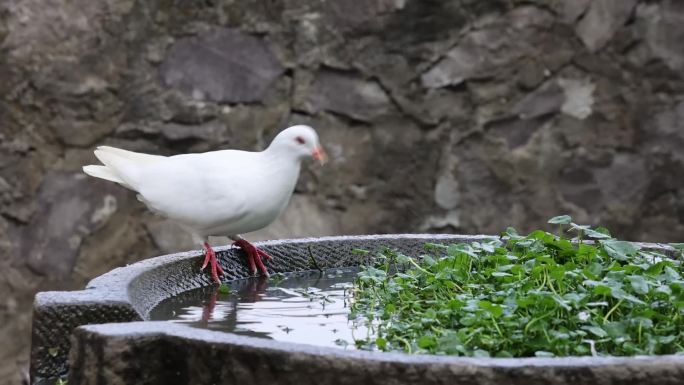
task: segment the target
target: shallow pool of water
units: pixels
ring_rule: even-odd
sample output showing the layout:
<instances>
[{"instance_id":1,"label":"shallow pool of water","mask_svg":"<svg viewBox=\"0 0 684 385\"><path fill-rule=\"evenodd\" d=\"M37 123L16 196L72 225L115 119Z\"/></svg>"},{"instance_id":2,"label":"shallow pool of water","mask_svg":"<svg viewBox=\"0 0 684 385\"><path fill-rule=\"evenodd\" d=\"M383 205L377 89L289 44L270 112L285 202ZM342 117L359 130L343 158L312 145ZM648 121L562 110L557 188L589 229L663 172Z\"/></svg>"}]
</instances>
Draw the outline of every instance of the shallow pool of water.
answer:
<instances>
[{"instance_id":1,"label":"shallow pool of water","mask_svg":"<svg viewBox=\"0 0 684 385\"><path fill-rule=\"evenodd\" d=\"M351 349L355 349L354 338L366 338L368 330L361 324L348 320L349 308L349 296L347 291L356 276L357 269L334 269L323 272L308 272L289 275L283 280L256 278L238 281L229 286L231 290L222 292L215 286L192 290L166 300L153 309L150 315L151 320L166 320L188 324L194 327L291 342Z\"/></svg>"}]
</instances>

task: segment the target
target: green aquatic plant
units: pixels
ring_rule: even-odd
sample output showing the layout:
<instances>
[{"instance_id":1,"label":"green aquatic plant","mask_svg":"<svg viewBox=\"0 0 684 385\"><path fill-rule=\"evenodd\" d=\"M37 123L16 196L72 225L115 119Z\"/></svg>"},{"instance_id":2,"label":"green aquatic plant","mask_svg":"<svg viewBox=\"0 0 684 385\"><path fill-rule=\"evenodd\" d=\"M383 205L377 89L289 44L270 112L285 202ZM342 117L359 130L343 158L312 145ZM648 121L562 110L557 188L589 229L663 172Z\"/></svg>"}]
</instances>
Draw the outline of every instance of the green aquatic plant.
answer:
<instances>
[{"instance_id":1,"label":"green aquatic plant","mask_svg":"<svg viewBox=\"0 0 684 385\"><path fill-rule=\"evenodd\" d=\"M365 321L374 332L369 336L355 341L360 348L448 355L512 357L541 356L614 355L621 356L684 353L684 280L681 274L681 261L684 245L674 243L674 257L657 250L644 250L639 245L614 239L606 228L592 228L575 224L569 216L558 216L548 222L558 226L556 235L539 229L523 236L510 227L498 238L478 242L447 245L426 244L426 255L409 256L386 249L379 253L372 264L362 268L354 282L350 319Z\"/></svg>"}]
</instances>

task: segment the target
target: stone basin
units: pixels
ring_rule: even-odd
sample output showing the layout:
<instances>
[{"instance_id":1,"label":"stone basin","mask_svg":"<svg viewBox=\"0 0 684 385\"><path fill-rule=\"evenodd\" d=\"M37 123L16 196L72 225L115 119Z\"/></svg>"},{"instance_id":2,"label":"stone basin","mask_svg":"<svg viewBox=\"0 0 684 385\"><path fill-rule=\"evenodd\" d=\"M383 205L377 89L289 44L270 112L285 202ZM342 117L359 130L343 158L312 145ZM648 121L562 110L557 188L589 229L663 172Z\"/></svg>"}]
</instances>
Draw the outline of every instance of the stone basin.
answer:
<instances>
[{"instance_id":1,"label":"stone basin","mask_svg":"<svg viewBox=\"0 0 684 385\"><path fill-rule=\"evenodd\" d=\"M93 280L81 291L39 293L35 299L31 361L31 375L34 380L51 379L68 374L70 384L273 384L359 384L363 383L426 384L679 384L684 382L684 356L618 357L521 358L517 359L452 357L359 351L353 351L271 340L195 328L172 322L149 321L150 311L163 300L186 291L211 284L208 274L198 271L202 258L199 250L153 258L114 270ZM362 257L351 252L357 248L373 251L389 247L411 255L421 254L425 242L440 243L471 242L494 237L426 234L408 235L345 236L260 242L256 244L275 257L268 265L271 272L292 272L312 270L312 256L321 268L335 268L359 265ZM219 261L226 273L223 281L246 278L249 274L236 248L216 248ZM670 253L671 249L666 245L641 243L641 247Z\"/></svg>"}]
</instances>

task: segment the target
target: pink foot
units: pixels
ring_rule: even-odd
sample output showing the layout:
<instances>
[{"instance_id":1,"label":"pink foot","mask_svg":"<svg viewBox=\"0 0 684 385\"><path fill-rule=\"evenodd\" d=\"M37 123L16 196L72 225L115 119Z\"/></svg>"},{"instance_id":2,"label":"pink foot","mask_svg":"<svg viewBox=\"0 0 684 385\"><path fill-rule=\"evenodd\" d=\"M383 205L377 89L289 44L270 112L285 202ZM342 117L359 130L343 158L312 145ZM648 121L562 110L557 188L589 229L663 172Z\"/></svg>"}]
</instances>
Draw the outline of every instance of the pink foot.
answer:
<instances>
[{"instance_id":1,"label":"pink foot","mask_svg":"<svg viewBox=\"0 0 684 385\"><path fill-rule=\"evenodd\" d=\"M263 251L259 249L245 239L239 239L233 243L233 245L239 247L246 253L249 266L250 272L253 276L256 272L258 267L263 276L268 277L270 276L263 262L263 258L271 261L272 257Z\"/></svg>"},{"instance_id":2,"label":"pink foot","mask_svg":"<svg viewBox=\"0 0 684 385\"><path fill-rule=\"evenodd\" d=\"M201 270L203 270L209 263L211 267L211 274L213 282L221 283L219 278L219 274L224 274L224 272L220 265L218 264L214 250L211 247L206 241L204 245L205 258L202 265Z\"/></svg>"}]
</instances>

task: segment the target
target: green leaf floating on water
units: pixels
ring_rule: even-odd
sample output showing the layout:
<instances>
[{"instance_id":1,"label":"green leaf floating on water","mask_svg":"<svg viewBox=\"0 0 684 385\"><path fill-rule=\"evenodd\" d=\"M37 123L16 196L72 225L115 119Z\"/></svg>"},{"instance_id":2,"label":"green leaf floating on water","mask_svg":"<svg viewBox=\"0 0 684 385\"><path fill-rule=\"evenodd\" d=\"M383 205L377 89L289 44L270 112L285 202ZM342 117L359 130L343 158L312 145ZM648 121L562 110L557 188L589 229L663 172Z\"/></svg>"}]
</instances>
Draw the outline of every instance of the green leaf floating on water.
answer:
<instances>
[{"instance_id":1,"label":"green leaf floating on water","mask_svg":"<svg viewBox=\"0 0 684 385\"><path fill-rule=\"evenodd\" d=\"M524 236L510 227L503 233L504 239L446 245L426 244L427 255L408 255L386 250L369 266L363 267L351 290L351 321L369 326L370 332L356 338L356 346L387 351L457 355L477 357L557 357L592 354L625 356L684 353L684 283L681 260L613 238L607 229L575 224L568 215L551 218L550 223L568 227L578 235L575 241L539 229ZM684 244L672 244L679 256Z\"/></svg>"}]
</instances>

